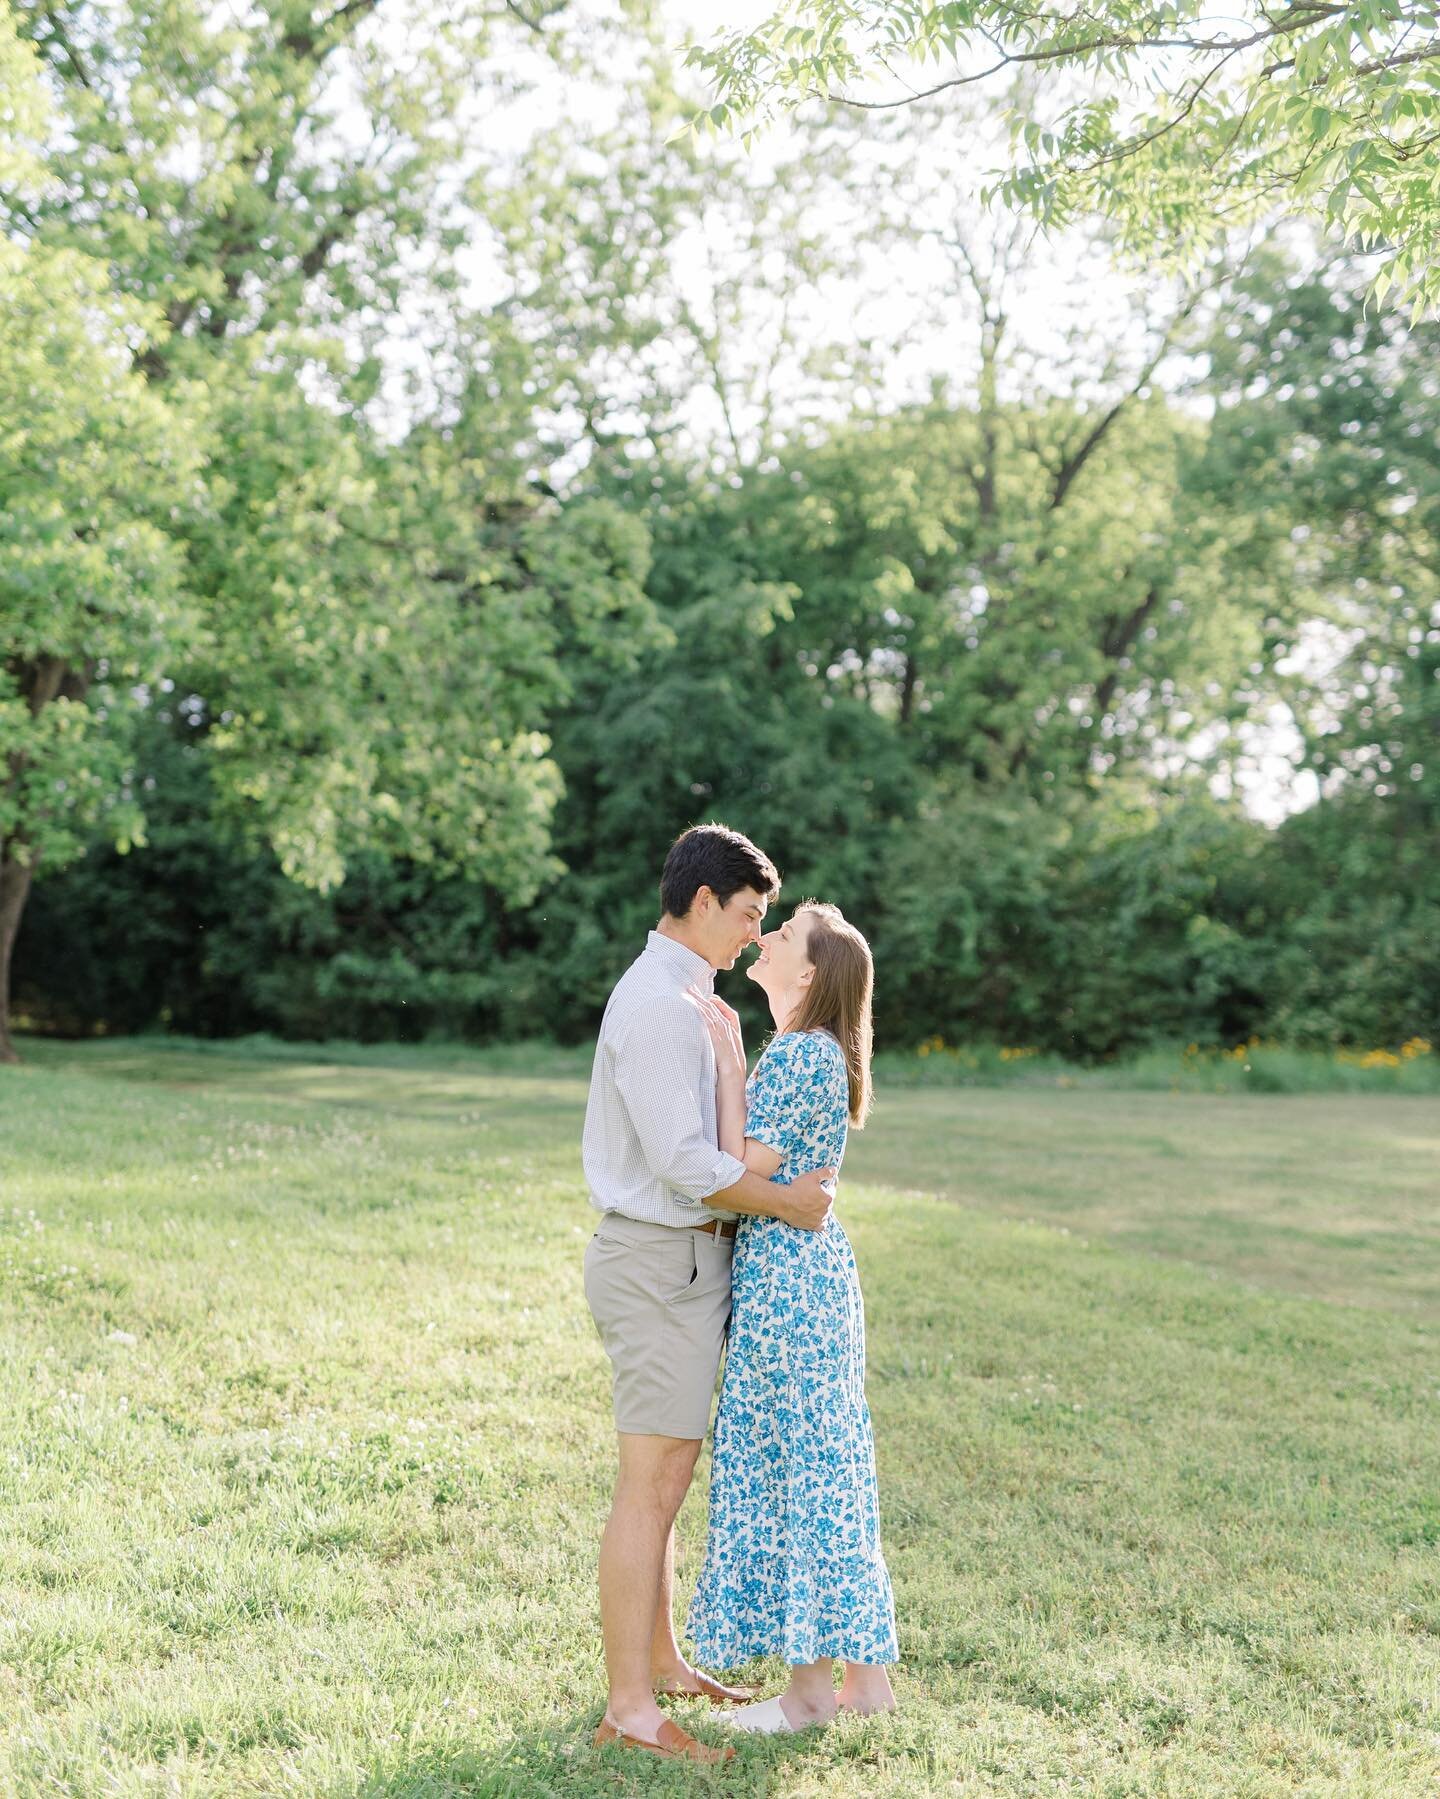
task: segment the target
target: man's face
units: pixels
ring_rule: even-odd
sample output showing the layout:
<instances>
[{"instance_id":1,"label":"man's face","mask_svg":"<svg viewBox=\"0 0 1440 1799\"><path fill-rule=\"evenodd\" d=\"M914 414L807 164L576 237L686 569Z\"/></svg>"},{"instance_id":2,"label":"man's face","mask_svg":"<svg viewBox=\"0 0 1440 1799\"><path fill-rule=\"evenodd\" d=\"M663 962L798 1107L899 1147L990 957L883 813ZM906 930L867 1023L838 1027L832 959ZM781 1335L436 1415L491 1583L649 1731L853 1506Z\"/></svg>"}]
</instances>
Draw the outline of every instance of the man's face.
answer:
<instances>
[{"instance_id":1,"label":"man's face","mask_svg":"<svg viewBox=\"0 0 1440 1799\"><path fill-rule=\"evenodd\" d=\"M729 970L746 946L759 941L760 928L768 908L767 895L748 889L739 890L723 907L707 889L701 890L709 898L704 918L707 959L719 970Z\"/></svg>"}]
</instances>

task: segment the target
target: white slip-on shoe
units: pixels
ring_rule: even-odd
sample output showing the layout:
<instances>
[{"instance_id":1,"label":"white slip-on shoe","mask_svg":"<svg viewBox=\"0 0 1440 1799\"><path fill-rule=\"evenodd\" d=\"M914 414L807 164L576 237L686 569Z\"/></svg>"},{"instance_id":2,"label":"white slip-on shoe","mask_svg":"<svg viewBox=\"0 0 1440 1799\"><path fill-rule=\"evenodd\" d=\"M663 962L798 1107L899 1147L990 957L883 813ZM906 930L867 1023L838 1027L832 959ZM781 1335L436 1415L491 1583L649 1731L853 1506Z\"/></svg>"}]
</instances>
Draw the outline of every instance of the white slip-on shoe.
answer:
<instances>
[{"instance_id":1,"label":"white slip-on shoe","mask_svg":"<svg viewBox=\"0 0 1440 1799\"><path fill-rule=\"evenodd\" d=\"M795 1728L786 1717L778 1697L736 1708L725 1714L724 1721L738 1729L753 1734L793 1734Z\"/></svg>"}]
</instances>

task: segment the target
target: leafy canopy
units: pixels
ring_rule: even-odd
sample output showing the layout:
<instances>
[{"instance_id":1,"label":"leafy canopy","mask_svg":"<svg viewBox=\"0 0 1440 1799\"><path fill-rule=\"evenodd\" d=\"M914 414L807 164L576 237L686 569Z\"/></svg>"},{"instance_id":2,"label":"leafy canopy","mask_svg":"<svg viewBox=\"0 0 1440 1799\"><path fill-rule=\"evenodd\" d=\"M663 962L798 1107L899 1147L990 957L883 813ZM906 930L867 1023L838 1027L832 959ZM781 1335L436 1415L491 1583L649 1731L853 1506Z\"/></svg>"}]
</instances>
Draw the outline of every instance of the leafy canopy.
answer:
<instances>
[{"instance_id":1,"label":"leafy canopy","mask_svg":"<svg viewBox=\"0 0 1440 1799\"><path fill-rule=\"evenodd\" d=\"M0 1061L10 1058L5 999L11 953L32 882L106 839L124 848L143 842L145 786L136 780L135 735L153 708L176 713L210 758L219 808L296 880L333 888L353 858L370 850L475 872L519 904L557 874L549 828L561 785L544 724L569 691L568 661L597 649L619 668L651 634L644 525L599 502L566 505L532 479L544 374L499 313L473 312L460 289L457 231L436 221L440 195L459 180L463 117L478 82L507 82L498 31L520 28L488 0L411 6L406 54L399 56L375 1L264 0L240 23L201 1L0 3ZM399 318L427 381L387 412L384 348Z\"/></svg>"},{"instance_id":2,"label":"leafy canopy","mask_svg":"<svg viewBox=\"0 0 1440 1799\"><path fill-rule=\"evenodd\" d=\"M762 124L815 98L879 112L987 82L1007 82L1004 104L1015 127L1016 162L999 176L994 191L1052 224L1089 209L1110 216L1130 250L1192 257L1230 228L1281 209L1314 215L1378 261L1371 293L1396 292L1424 311L1440 297L1440 9L1434 0L1297 0L1274 11L1251 6L1217 17L1195 0L1101 0L1082 8L1033 7L1020 0L966 0L933 6L909 0L790 0L751 31L728 31L687 54L712 84L716 101L698 121L715 128ZM904 92L876 97L870 81L891 75Z\"/></svg>"}]
</instances>

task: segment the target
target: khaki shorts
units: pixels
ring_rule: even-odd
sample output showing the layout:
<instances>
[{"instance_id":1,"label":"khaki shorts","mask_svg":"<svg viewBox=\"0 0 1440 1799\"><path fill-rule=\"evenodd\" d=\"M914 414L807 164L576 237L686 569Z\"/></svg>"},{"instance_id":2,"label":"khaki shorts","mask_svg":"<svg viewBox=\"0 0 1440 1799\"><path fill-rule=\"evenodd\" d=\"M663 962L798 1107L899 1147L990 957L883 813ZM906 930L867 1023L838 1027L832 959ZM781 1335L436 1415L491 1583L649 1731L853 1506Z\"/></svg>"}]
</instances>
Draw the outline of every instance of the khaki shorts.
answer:
<instances>
[{"instance_id":1,"label":"khaki shorts","mask_svg":"<svg viewBox=\"0 0 1440 1799\"><path fill-rule=\"evenodd\" d=\"M605 1215L587 1247L584 1260L585 1292L602 1341L612 1363L615 1424L620 1432L701 1439L707 1432L715 1383L731 1309L732 1240L686 1228L642 1222L612 1211Z\"/></svg>"}]
</instances>

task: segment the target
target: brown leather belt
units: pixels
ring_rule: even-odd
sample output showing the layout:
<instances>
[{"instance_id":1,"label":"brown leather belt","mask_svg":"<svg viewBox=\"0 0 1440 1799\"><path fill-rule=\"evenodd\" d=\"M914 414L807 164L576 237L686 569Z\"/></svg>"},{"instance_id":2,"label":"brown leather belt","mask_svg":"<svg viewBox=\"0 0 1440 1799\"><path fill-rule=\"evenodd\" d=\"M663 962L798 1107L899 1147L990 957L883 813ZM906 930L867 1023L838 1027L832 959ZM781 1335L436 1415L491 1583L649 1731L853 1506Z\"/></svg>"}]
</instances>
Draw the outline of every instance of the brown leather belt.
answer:
<instances>
[{"instance_id":1,"label":"brown leather belt","mask_svg":"<svg viewBox=\"0 0 1440 1799\"><path fill-rule=\"evenodd\" d=\"M722 1239L733 1239L736 1234L736 1220L712 1220L690 1228L702 1233L716 1236Z\"/></svg>"}]
</instances>

